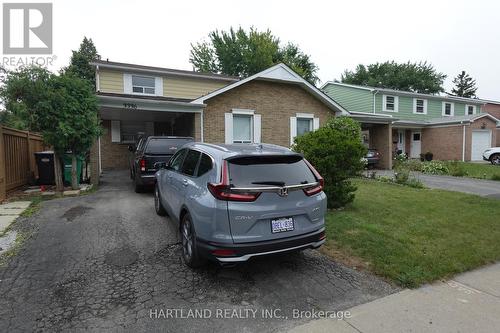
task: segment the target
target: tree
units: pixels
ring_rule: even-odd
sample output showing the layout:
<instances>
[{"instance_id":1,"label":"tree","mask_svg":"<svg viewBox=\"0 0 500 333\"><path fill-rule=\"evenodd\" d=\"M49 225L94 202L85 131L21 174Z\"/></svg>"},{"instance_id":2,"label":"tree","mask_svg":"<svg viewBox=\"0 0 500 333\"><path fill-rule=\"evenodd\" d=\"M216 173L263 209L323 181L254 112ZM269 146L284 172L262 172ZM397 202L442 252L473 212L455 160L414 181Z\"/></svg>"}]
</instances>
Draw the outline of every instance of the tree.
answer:
<instances>
[{"instance_id":1,"label":"tree","mask_svg":"<svg viewBox=\"0 0 500 333\"><path fill-rule=\"evenodd\" d=\"M442 86L446 75L435 70L432 65L426 62L412 63L397 63L393 61L387 61L383 63L377 63L366 66L359 64L354 71L346 70L341 77L341 81L344 83L408 91L421 93L434 94L445 91Z\"/></svg>"},{"instance_id":2,"label":"tree","mask_svg":"<svg viewBox=\"0 0 500 333\"><path fill-rule=\"evenodd\" d=\"M62 71L82 79L87 80L92 83L92 84L95 89L95 70L90 62L101 59L91 38L84 37L78 51L72 51L72 55L71 57L69 66Z\"/></svg>"},{"instance_id":3,"label":"tree","mask_svg":"<svg viewBox=\"0 0 500 333\"><path fill-rule=\"evenodd\" d=\"M316 169L322 176L325 182L324 190L327 195L328 205L331 208L336 208L344 206L348 203L352 202L356 188L349 180L353 177L358 176L364 167L364 163L362 159L365 155L366 149L361 141L361 131L360 124L356 121L347 117L337 117L331 119L322 127L317 130L295 138L293 150L302 153L305 157Z\"/></svg>"},{"instance_id":4,"label":"tree","mask_svg":"<svg viewBox=\"0 0 500 333\"><path fill-rule=\"evenodd\" d=\"M28 125L29 130L41 132L45 143L53 147L54 151L54 165L57 191L61 191L63 186L60 157L67 151L71 149L73 156L72 187L76 189L76 155L88 149L99 134L100 129L97 111L97 101L89 82L76 77L70 74L62 74L58 76L41 67L30 66L8 73L0 91L0 95L5 104L7 110L24 119Z\"/></svg>"},{"instance_id":5,"label":"tree","mask_svg":"<svg viewBox=\"0 0 500 333\"><path fill-rule=\"evenodd\" d=\"M247 77L281 62L289 66L308 81L314 84L319 80L316 74L318 67L311 61L310 56L303 53L297 45L289 43L282 46L279 39L268 30L261 32L251 27L248 33L240 27L236 31L232 28L227 31L216 30L209 33L209 41L191 45L190 60L196 70L202 72L211 72L243 77Z\"/></svg>"},{"instance_id":6,"label":"tree","mask_svg":"<svg viewBox=\"0 0 500 333\"><path fill-rule=\"evenodd\" d=\"M456 77L452 81L455 86L452 90L452 94L461 97L471 98L475 98L477 89L476 85L476 81L471 77L464 70Z\"/></svg>"}]
</instances>

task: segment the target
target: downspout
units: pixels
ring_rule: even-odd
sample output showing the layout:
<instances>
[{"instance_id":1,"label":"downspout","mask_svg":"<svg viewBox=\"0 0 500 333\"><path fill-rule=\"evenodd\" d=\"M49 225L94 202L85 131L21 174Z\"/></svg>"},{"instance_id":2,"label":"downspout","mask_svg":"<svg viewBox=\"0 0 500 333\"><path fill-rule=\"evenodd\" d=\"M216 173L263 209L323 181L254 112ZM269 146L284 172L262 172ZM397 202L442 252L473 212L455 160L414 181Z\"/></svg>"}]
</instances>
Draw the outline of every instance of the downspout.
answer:
<instances>
[{"instance_id":1,"label":"downspout","mask_svg":"<svg viewBox=\"0 0 500 333\"><path fill-rule=\"evenodd\" d=\"M96 65L96 92L99 92L100 91L100 87L99 72L99 65Z\"/></svg>"},{"instance_id":2,"label":"downspout","mask_svg":"<svg viewBox=\"0 0 500 333\"><path fill-rule=\"evenodd\" d=\"M466 127L463 121L461 121L461 123L463 126L463 139L462 156L462 162L465 162L465 153L466 137Z\"/></svg>"},{"instance_id":3,"label":"downspout","mask_svg":"<svg viewBox=\"0 0 500 333\"><path fill-rule=\"evenodd\" d=\"M204 113L202 108L201 110L201 115L200 119L201 118L200 122L201 130L200 134L201 142L204 142L204 129L203 131L204 125Z\"/></svg>"}]
</instances>

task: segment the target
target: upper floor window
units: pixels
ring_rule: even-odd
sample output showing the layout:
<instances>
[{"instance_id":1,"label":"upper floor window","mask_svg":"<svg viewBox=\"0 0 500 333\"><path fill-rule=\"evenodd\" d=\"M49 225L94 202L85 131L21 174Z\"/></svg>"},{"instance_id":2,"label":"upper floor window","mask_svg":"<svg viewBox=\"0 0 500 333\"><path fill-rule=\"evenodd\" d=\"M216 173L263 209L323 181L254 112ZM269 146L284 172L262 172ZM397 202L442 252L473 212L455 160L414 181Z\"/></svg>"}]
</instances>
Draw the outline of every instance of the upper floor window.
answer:
<instances>
[{"instance_id":1,"label":"upper floor window","mask_svg":"<svg viewBox=\"0 0 500 333\"><path fill-rule=\"evenodd\" d=\"M466 105L465 108L465 115L472 115L476 114L476 106L474 105Z\"/></svg>"},{"instance_id":2,"label":"upper floor window","mask_svg":"<svg viewBox=\"0 0 500 333\"><path fill-rule=\"evenodd\" d=\"M450 102L442 102L442 116L453 116L454 114L454 103Z\"/></svg>"},{"instance_id":3,"label":"upper floor window","mask_svg":"<svg viewBox=\"0 0 500 333\"><path fill-rule=\"evenodd\" d=\"M155 93L155 78L153 77L141 76L136 75L132 75L132 93L147 94L154 95Z\"/></svg>"},{"instance_id":4,"label":"upper floor window","mask_svg":"<svg viewBox=\"0 0 500 333\"><path fill-rule=\"evenodd\" d=\"M398 97L396 96L387 95L383 95L383 111L388 112L398 112Z\"/></svg>"},{"instance_id":5,"label":"upper floor window","mask_svg":"<svg viewBox=\"0 0 500 333\"><path fill-rule=\"evenodd\" d=\"M413 113L422 114L427 114L427 101L426 99L414 98L413 101Z\"/></svg>"}]
</instances>

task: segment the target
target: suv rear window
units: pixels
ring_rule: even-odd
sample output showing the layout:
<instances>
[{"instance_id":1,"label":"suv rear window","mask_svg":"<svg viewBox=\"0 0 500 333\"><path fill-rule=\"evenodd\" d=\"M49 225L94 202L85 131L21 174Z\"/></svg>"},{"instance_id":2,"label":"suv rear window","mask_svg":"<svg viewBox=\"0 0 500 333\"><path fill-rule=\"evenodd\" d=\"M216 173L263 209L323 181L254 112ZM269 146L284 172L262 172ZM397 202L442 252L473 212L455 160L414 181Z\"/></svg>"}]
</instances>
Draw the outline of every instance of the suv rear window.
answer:
<instances>
[{"instance_id":1,"label":"suv rear window","mask_svg":"<svg viewBox=\"0 0 500 333\"><path fill-rule=\"evenodd\" d=\"M159 154L168 155L173 155L177 150L179 148L188 142L193 141L190 139L183 139L161 138L150 138L146 145L145 152L147 154L152 154L161 155Z\"/></svg>"},{"instance_id":2,"label":"suv rear window","mask_svg":"<svg viewBox=\"0 0 500 333\"><path fill-rule=\"evenodd\" d=\"M316 179L312 172L306 164L301 156L294 155L290 156L270 156L248 157L244 157L228 160L230 182L233 186L238 187L275 186L293 185L316 182Z\"/></svg>"}]
</instances>

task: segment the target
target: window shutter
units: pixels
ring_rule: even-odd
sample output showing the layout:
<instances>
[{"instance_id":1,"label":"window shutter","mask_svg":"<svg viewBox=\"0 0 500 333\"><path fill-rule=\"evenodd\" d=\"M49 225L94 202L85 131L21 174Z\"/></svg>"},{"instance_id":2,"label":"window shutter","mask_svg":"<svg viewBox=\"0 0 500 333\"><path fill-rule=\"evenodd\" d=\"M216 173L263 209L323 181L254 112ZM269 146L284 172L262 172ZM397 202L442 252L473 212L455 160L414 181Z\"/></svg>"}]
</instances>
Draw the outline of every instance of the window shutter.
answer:
<instances>
[{"instance_id":1,"label":"window shutter","mask_svg":"<svg viewBox=\"0 0 500 333\"><path fill-rule=\"evenodd\" d=\"M123 74L124 86L124 93L131 94L132 92L132 75L130 74L125 74L127 73Z\"/></svg>"},{"instance_id":2,"label":"window shutter","mask_svg":"<svg viewBox=\"0 0 500 333\"><path fill-rule=\"evenodd\" d=\"M297 133L297 118L295 117L290 117L290 145L292 145L295 137L296 137Z\"/></svg>"},{"instance_id":3,"label":"window shutter","mask_svg":"<svg viewBox=\"0 0 500 333\"><path fill-rule=\"evenodd\" d=\"M161 77L155 77L155 95L158 96L163 96L163 78Z\"/></svg>"},{"instance_id":4,"label":"window shutter","mask_svg":"<svg viewBox=\"0 0 500 333\"><path fill-rule=\"evenodd\" d=\"M254 114L253 118L254 124L254 143L261 143L261 115L257 114Z\"/></svg>"},{"instance_id":5,"label":"window shutter","mask_svg":"<svg viewBox=\"0 0 500 333\"><path fill-rule=\"evenodd\" d=\"M232 113L225 113L225 143L228 144L233 143L233 117Z\"/></svg>"},{"instance_id":6,"label":"window shutter","mask_svg":"<svg viewBox=\"0 0 500 333\"><path fill-rule=\"evenodd\" d=\"M121 142L120 123L120 121L114 120L112 120L111 123L111 141L114 142Z\"/></svg>"},{"instance_id":7,"label":"window shutter","mask_svg":"<svg viewBox=\"0 0 500 333\"><path fill-rule=\"evenodd\" d=\"M319 118L313 118L313 130L315 130L319 129L320 125L319 124Z\"/></svg>"}]
</instances>

